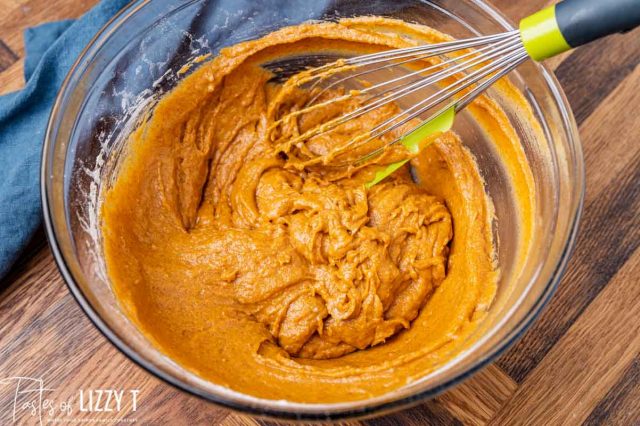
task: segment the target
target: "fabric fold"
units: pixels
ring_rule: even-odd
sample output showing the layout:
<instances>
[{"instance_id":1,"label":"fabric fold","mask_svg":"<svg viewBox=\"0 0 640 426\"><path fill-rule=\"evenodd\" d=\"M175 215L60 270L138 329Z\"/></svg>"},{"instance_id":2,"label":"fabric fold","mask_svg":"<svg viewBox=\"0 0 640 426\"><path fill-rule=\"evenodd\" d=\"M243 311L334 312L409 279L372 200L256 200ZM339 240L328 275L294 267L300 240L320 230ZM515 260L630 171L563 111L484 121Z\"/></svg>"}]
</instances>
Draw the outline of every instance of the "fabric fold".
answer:
<instances>
[{"instance_id":1,"label":"fabric fold","mask_svg":"<svg viewBox=\"0 0 640 426\"><path fill-rule=\"evenodd\" d=\"M7 273L41 223L41 209L39 180L42 144L51 108L64 78L80 53L93 37L128 1L124 0L104 0L76 21L70 20L49 23L28 29L24 32L26 57L24 67L26 84L23 89L0 97L0 279Z\"/></svg>"}]
</instances>

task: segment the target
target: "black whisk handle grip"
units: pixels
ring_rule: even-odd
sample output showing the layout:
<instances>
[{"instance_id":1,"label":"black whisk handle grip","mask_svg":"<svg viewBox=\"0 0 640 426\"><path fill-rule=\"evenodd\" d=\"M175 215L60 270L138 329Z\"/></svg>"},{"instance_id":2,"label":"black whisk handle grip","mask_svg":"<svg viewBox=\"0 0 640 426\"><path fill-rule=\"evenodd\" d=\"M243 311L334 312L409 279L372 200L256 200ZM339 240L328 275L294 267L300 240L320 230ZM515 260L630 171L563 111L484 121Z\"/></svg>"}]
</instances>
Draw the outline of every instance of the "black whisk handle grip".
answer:
<instances>
[{"instance_id":1,"label":"black whisk handle grip","mask_svg":"<svg viewBox=\"0 0 640 426\"><path fill-rule=\"evenodd\" d=\"M556 18L558 26L567 43L572 47L577 47L611 34L629 31L640 25L640 0L564 0L556 5Z\"/></svg>"},{"instance_id":2,"label":"black whisk handle grip","mask_svg":"<svg viewBox=\"0 0 640 426\"><path fill-rule=\"evenodd\" d=\"M526 51L532 59L540 61L605 36L615 33L628 31L640 25L640 0L565 0L539 11L521 20L519 25L521 38Z\"/></svg>"}]
</instances>

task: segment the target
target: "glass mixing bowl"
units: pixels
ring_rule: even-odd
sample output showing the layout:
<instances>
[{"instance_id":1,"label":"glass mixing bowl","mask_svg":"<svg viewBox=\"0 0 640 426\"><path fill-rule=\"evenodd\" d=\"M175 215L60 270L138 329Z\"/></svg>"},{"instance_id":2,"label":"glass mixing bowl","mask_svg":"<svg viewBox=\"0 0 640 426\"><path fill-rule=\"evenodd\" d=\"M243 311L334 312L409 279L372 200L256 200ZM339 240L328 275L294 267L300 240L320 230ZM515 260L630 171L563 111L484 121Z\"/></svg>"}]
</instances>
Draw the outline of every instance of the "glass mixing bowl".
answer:
<instances>
[{"instance_id":1,"label":"glass mixing bowl","mask_svg":"<svg viewBox=\"0 0 640 426\"><path fill-rule=\"evenodd\" d=\"M495 358L527 329L554 291L567 262L574 240L582 204L584 184L583 160L574 120L558 83L547 69L530 61L508 77L526 97L540 125L536 131L500 98L500 93L489 93L504 109L519 135L535 178L537 226L530 256L521 271L512 270L519 235L512 189L484 132L462 113L454 127L477 158L488 191L495 204L495 232L502 275L494 306L473 337L468 349L423 378L384 395L360 401L329 404L306 404L255 398L203 380L159 352L124 315L114 297L104 269L98 213L100 191L115 175L113 160L122 149L124 138L144 111L152 110L157 99L200 65L199 56L209 53L215 55L222 47L257 38L279 28L310 20L334 20L344 17L367 15L387 16L428 25L459 38L505 31L513 28L494 8L479 0L313 0L135 0L106 25L83 52L65 80L52 111L46 135L42 167L42 195L47 233L58 265L70 289L88 316L113 344L148 371L179 388L229 408L264 416L305 419L330 419L377 414L404 407L433 396L464 379ZM193 64L187 73L177 72L187 63Z\"/></svg>"}]
</instances>

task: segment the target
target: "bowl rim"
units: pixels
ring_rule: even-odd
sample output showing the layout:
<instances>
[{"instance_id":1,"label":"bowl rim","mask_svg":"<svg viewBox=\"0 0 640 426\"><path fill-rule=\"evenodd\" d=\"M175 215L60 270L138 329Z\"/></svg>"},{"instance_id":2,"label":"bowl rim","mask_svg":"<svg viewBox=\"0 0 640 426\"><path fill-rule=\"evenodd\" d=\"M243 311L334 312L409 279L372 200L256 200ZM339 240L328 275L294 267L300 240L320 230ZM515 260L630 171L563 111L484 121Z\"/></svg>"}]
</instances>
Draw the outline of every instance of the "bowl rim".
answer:
<instances>
[{"instance_id":1,"label":"bowl rim","mask_svg":"<svg viewBox=\"0 0 640 426\"><path fill-rule=\"evenodd\" d=\"M583 154L578 131L572 111L561 86L551 71L543 64L536 64L558 107L570 145L574 152L576 180L572 189L577 195L568 229L567 239L544 290L525 316L512 328L504 339L493 347L467 369L453 376L435 387L392 400L355 408L338 408L332 411L297 411L260 407L239 402L201 390L155 366L114 333L92 306L75 281L58 243L58 236L54 224L49 199L50 190L47 177L49 172L48 154L54 145L52 137L56 118L60 113L62 99L69 88L69 84L82 63L95 46L97 41L110 32L112 25L143 7L152 0L132 0L113 16L90 40L69 70L58 92L48 119L41 156L40 191L46 235L56 264L70 292L92 323L113 346L142 369L179 390L234 411L261 417L303 421L335 420L378 416L414 406L423 401L434 397L473 375L493 361L521 338L525 332L540 314L555 292L564 273L574 248L582 214L585 194L585 175ZM515 29L509 20L497 9L482 0L469 0L494 19L507 30ZM329 407L340 404L302 404L310 407L317 406ZM428 0L419 0L438 8Z\"/></svg>"}]
</instances>

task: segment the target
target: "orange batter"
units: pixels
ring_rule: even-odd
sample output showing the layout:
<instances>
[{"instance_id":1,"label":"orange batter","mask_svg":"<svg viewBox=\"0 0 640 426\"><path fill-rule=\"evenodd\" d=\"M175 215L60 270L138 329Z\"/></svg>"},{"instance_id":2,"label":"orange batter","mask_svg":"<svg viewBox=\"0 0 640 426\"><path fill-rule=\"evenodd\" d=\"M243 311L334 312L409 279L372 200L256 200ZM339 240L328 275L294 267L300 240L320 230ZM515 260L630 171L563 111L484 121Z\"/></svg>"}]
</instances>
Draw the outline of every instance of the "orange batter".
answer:
<instances>
[{"instance_id":1,"label":"orange batter","mask_svg":"<svg viewBox=\"0 0 640 426\"><path fill-rule=\"evenodd\" d=\"M354 18L335 23L307 24L286 28L259 39L228 48L188 77L158 103L152 115L131 136L114 185L103 194L102 229L107 267L113 287L127 314L164 353L208 380L259 397L306 402L334 402L360 399L390 391L430 372L458 353L492 304L498 280L491 229L493 211L474 160L454 132L445 133L411 162L413 179L407 167L368 191L364 186L378 167L375 163L348 173L295 165L296 147L283 154L274 149L273 124L277 117L304 104L308 92L283 93L282 86L268 82L272 76L260 66L266 59L293 52L325 48L365 52L449 39L431 29L380 18ZM521 223L526 236L532 225L532 187L530 173L515 134L500 108L482 96L470 109L491 132L519 191L516 196L522 208ZM392 106L364 116L311 143L320 152L367 130L393 114L398 107ZM277 134L280 141L341 112L327 111L302 117Z\"/></svg>"}]
</instances>

